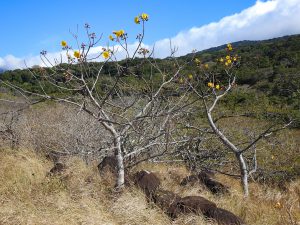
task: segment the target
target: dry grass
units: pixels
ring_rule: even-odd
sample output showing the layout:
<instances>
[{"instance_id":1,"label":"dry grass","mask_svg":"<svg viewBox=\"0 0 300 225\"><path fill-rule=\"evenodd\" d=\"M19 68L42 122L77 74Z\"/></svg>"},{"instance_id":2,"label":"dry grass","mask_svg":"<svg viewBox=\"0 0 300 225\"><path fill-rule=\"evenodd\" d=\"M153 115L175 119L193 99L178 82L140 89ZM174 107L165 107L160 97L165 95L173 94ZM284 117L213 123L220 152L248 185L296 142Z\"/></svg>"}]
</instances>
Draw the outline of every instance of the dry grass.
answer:
<instances>
[{"instance_id":1,"label":"dry grass","mask_svg":"<svg viewBox=\"0 0 300 225\"><path fill-rule=\"evenodd\" d=\"M169 224L170 222L169 218L157 207L152 203L148 203L143 193L135 188L130 189L132 190L127 190L119 196L114 199L112 206L112 212L117 220L122 224L130 225L151 224L156 224L160 225Z\"/></svg>"},{"instance_id":2,"label":"dry grass","mask_svg":"<svg viewBox=\"0 0 300 225\"><path fill-rule=\"evenodd\" d=\"M76 159L71 161L69 169L66 174L59 177L46 177L47 172L51 168L51 164L42 158L37 156L29 151L21 151L14 153L7 151L2 151L0 158L0 179L1 183L0 190L1 201L0 208L0 224L97 224L115 224L111 214L107 211L104 202L100 199L105 199L103 195L105 193L100 186L101 182L97 175L80 161ZM91 175L93 180L88 179Z\"/></svg>"},{"instance_id":3,"label":"dry grass","mask_svg":"<svg viewBox=\"0 0 300 225\"><path fill-rule=\"evenodd\" d=\"M104 179L99 176L95 164L87 165L81 160L77 158L71 158L67 162L68 169L60 176L48 177L47 173L53 164L29 150L12 151L8 150L0 150L0 224L89 224L126 224L130 225L137 224L173 224L208 225L213 223L200 216L191 215L183 216L172 222L156 205L147 202L142 192L134 187L128 188L123 193L116 193L112 192L113 179L109 176ZM155 164L143 163L134 170L145 169L156 172L162 181L162 188L176 192L182 196L193 195L201 195L216 203L220 207L224 208L233 212L244 219L250 225L292 225L300 224L300 207L299 203L300 191L300 180L296 181L290 184L286 193L253 183L249 186L252 194L248 200L243 199L238 181L224 176L218 175L219 180L231 187L231 194L227 196L214 196L207 190L199 185L183 187L179 186L179 181L189 173L184 166L176 164Z\"/></svg>"}]
</instances>

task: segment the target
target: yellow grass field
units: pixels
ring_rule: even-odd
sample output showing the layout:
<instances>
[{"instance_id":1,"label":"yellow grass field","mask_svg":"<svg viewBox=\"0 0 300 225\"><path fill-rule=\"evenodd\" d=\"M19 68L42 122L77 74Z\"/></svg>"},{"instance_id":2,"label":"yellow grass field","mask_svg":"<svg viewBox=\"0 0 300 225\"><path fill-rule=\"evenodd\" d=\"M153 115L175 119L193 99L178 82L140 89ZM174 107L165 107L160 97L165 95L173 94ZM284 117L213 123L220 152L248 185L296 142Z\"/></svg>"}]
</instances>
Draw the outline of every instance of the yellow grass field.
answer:
<instances>
[{"instance_id":1,"label":"yellow grass field","mask_svg":"<svg viewBox=\"0 0 300 225\"><path fill-rule=\"evenodd\" d=\"M0 225L30 224L35 225L49 224L53 225L64 224L68 225L77 224L123 224L133 225L150 224L175 224L206 225L214 223L200 216L192 215L184 215L173 221L155 205L147 202L143 193L135 187L126 188L121 194L113 191L113 178L109 176L102 178L98 174L96 162L87 166L83 161L77 158L71 158L67 160L67 169L61 176L46 176L52 166L51 162L29 150L14 151L1 149L0 154ZM284 193L252 182L250 186L251 196L245 201L238 181L221 175L216 176L218 180L231 187L231 194L227 196L215 196L199 185L181 187L178 182L188 174L185 167L179 164L143 163L133 170L147 169L157 173L162 182L162 188L176 192L182 196L193 195L200 195L214 202L220 207L231 211L242 218L250 225L300 225L300 207L299 203L300 191L300 179L289 184L288 191Z\"/></svg>"}]
</instances>

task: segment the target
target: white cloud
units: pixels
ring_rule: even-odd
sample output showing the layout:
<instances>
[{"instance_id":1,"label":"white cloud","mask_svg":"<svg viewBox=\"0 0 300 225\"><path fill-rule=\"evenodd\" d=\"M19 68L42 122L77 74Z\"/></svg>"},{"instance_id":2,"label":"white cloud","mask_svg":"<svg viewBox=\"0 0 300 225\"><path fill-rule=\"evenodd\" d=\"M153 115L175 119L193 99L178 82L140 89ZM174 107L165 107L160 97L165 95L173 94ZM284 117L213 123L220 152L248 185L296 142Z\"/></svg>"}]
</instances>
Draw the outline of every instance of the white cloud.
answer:
<instances>
[{"instance_id":1,"label":"white cloud","mask_svg":"<svg viewBox=\"0 0 300 225\"><path fill-rule=\"evenodd\" d=\"M8 55L2 58L0 56L0 67L8 70L13 69L22 69L34 66L48 67L62 62L65 63L67 62L67 58L66 51L62 51L60 52L46 53L46 58L38 56L31 56L22 58L18 58L12 55ZM105 60L100 56L99 58L100 53L103 52L103 46L98 46L90 49L88 56L89 59L93 59L89 61L101 61ZM120 45L116 45L110 48L115 54L116 59L119 60L126 58L127 53ZM139 43L135 42L127 46L127 50L129 55L131 57L137 48ZM151 47L142 43L141 47L149 48ZM73 51L70 51L69 54L73 54Z\"/></svg>"},{"instance_id":2,"label":"white cloud","mask_svg":"<svg viewBox=\"0 0 300 225\"><path fill-rule=\"evenodd\" d=\"M178 47L177 56L186 54L190 52L194 49L201 50L231 42L246 40L261 40L285 35L298 34L300 33L300 28L299 24L300 18L300 0L274 0L262 1L258 0L256 4L236 14L222 18L220 21L211 23L200 27L194 27L187 31L181 32L171 39L167 39L160 40L155 43L155 57L166 57L170 55L170 40L171 40L173 46ZM25 68L24 59L26 62L27 66L39 65L43 67L43 64L38 56L32 56L21 58L17 58L11 55L1 58L0 56L0 66L8 69ZM48 57L52 59L55 58L60 59L60 54L65 62L66 59L65 54L60 52L56 53L49 53ZM126 54L124 50L119 46L115 46L118 50L118 59L124 58ZM91 54L94 55L102 51L102 46L91 49ZM134 43L128 46L131 55L138 43Z\"/></svg>"},{"instance_id":3,"label":"white cloud","mask_svg":"<svg viewBox=\"0 0 300 225\"><path fill-rule=\"evenodd\" d=\"M39 55L37 56L29 56L21 58L16 57L12 55L8 55L2 58L0 56L0 68L3 68L7 70L16 69L23 69L29 67L35 66L36 65L41 66L45 66L43 62L41 60ZM53 58L58 58L60 54L59 52L57 53L51 53L50 52L49 57L53 63Z\"/></svg>"},{"instance_id":4,"label":"white cloud","mask_svg":"<svg viewBox=\"0 0 300 225\"><path fill-rule=\"evenodd\" d=\"M172 45L178 47L177 55L183 55L189 53L194 49L201 50L231 42L246 40L260 40L287 35L300 33L300 28L299 24L300 18L300 0L270 0L265 2L257 1L255 5L246 9L239 13L222 18L220 21L199 27L195 27L185 32L181 32L171 39ZM170 54L169 39L165 39L157 42L156 45L156 57L165 57Z\"/></svg>"},{"instance_id":5,"label":"white cloud","mask_svg":"<svg viewBox=\"0 0 300 225\"><path fill-rule=\"evenodd\" d=\"M19 66L22 62L23 60L12 55L8 55L3 58L0 58L0 68L10 69L14 69L19 67Z\"/></svg>"}]
</instances>

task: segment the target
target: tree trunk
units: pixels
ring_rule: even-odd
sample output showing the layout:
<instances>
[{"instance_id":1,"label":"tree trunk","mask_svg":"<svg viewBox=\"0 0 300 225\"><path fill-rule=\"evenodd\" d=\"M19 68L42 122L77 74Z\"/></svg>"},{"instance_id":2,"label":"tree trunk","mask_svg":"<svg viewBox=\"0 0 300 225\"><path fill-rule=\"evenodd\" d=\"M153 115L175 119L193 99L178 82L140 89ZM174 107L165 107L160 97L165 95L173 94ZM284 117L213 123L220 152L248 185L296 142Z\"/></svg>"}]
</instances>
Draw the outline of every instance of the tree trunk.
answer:
<instances>
[{"instance_id":1,"label":"tree trunk","mask_svg":"<svg viewBox=\"0 0 300 225\"><path fill-rule=\"evenodd\" d=\"M211 113L212 109L209 110L207 110L207 115L209 123L214 132L229 149L233 152L234 152L239 163L241 179L241 183L243 188L245 198L249 196L248 177L248 172L246 162L243 157L242 153L217 127L214 122Z\"/></svg>"},{"instance_id":2,"label":"tree trunk","mask_svg":"<svg viewBox=\"0 0 300 225\"><path fill-rule=\"evenodd\" d=\"M117 175L116 188L119 190L123 188L124 187L125 179L125 178L124 159L121 146L121 137L120 135L113 126L105 122L101 122L104 127L109 131L114 139L113 138L114 150L114 156L116 157L117 163ZM105 118L108 118L104 112L102 112L105 116Z\"/></svg>"},{"instance_id":3,"label":"tree trunk","mask_svg":"<svg viewBox=\"0 0 300 225\"><path fill-rule=\"evenodd\" d=\"M115 156L117 160L117 170L118 174L117 178L116 187L119 191L121 189L124 187L125 179L124 161L124 159L121 148L121 139L120 137L116 137L114 141L115 152Z\"/></svg>"},{"instance_id":4,"label":"tree trunk","mask_svg":"<svg viewBox=\"0 0 300 225\"><path fill-rule=\"evenodd\" d=\"M243 153L236 153L236 156L239 163L240 168L241 180L242 185L244 193L244 197L248 197L249 195L248 178L248 172L246 163L242 154Z\"/></svg>"}]
</instances>

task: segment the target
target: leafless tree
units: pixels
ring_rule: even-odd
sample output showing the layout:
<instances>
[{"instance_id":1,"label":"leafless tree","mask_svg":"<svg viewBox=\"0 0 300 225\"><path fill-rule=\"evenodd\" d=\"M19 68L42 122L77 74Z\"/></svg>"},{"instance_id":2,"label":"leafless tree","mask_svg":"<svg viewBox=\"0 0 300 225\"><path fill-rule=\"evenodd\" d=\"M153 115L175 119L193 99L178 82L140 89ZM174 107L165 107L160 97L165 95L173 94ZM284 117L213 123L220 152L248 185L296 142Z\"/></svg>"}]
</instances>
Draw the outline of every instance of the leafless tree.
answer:
<instances>
[{"instance_id":1,"label":"leafless tree","mask_svg":"<svg viewBox=\"0 0 300 225\"><path fill-rule=\"evenodd\" d=\"M218 120L222 118L215 118L213 113L221 99L225 97L236 85L236 75L235 70L239 65L240 61L238 55L233 55L231 43L227 45L227 55L217 60L219 65L215 65L202 64L199 59L195 58L195 62L198 66L200 70L196 74L197 81L189 83L189 87L192 88L197 97L203 102L205 115L206 115L208 123L211 129L205 132L211 132L219 138L226 148L234 154L239 166L241 182L243 187L245 197L249 196L248 177L256 171L257 167L257 154L256 145L258 141L278 131L287 127L291 124L291 121L281 126L275 123L267 128L259 134L249 134L252 132L247 132L249 135L249 141L242 144L237 143L239 140L229 138L229 136L224 133L222 128L218 126ZM252 156L252 166L248 163L244 156L247 152L251 152ZM228 115L222 117L233 117L236 115ZM215 69L219 66L223 69L220 70ZM189 128L196 128L189 126Z\"/></svg>"},{"instance_id":2,"label":"leafless tree","mask_svg":"<svg viewBox=\"0 0 300 225\"><path fill-rule=\"evenodd\" d=\"M130 51L127 43L128 35L123 30L115 31L109 39L115 43L114 47L96 48L102 37L97 38L96 34L92 32L90 26L86 23L85 28L87 36L87 42L80 44L77 32L72 34L77 44L76 48L73 48L64 41L61 43L69 63L63 63L63 54L60 60L56 59L53 63L45 51L41 51L41 58L47 67L39 70L29 70L40 86L40 92L30 92L11 83L2 81L6 86L20 93L29 101L34 97L70 104L90 116L101 125L109 134L110 139L108 149L101 149L114 154L118 163L118 175L116 185L119 189L123 187L124 183L125 162L131 166L146 159L161 155L171 150L175 151L177 146L189 140L189 138L181 136L174 122L180 118L185 108L192 104L190 100L190 89L181 90L176 82L186 64L180 65L173 56L169 58L175 65L170 71L162 70L156 60L152 58L152 51L143 47L144 31L144 26L149 17L144 13L138 19L142 27L142 32L136 36L138 43L133 51ZM56 89L56 94L51 94L46 91L46 85L50 85ZM116 58L119 51L125 52L125 59L120 61ZM105 61L95 63L101 57ZM143 71L144 65L151 70ZM172 49L171 56L174 53Z\"/></svg>"}]
</instances>

